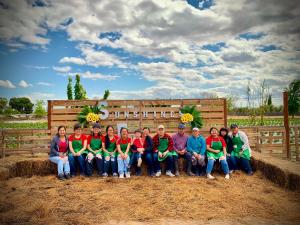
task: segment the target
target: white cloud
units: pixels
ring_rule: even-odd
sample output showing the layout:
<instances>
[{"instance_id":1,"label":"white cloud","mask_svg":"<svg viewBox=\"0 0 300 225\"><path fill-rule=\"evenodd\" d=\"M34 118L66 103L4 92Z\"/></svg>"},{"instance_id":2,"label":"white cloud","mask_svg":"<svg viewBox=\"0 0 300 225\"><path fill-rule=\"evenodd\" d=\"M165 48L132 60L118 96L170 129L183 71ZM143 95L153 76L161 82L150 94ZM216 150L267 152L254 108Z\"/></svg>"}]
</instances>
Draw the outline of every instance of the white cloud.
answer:
<instances>
[{"instance_id":1,"label":"white cloud","mask_svg":"<svg viewBox=\"0 0 300 225\"><path fill-rule=\"evenodd\" d=\"M34 103L38 101L39 100L45 101L43 102L45 103L49 100L54 100L58 99L57 100L61 99L61 96L57 97L54 93L40 92L33 92L31 93L30 93L24 96L24 95L18 97L27 97Z\"/></svg>"},{"instance_id":2,"label":"white cloud","mask_svg":"<svg viewBox=\"0 0 300 225\"><path fill-rule=\"evenodd\" d=\"M85 71L87 72L73 73L68 74L71 76L75 76L76 74L80 74L80 77L87 79L96 80L107 80L109 81L117 79L120 76L114 75L106 75L99 73L93 73L89 71Z\"/></svg>"},{"instance_id":3,"label":"white cloud","mask_svg":"<svg viewBox=\"0 0 300 225\"><path fill-rule=\"evenodd\" d=\"M42 70L51 68L48 66L33 65L24 65L24 67L32 69Z\"/></svg>"},{"instance_id":4,"label":"white cloud","mask_svg":"<svg viewBox=\"0 0 300 225\"><path fill-rule=\"evenodd\" d=\"M86 64L85 60L81 58L75 57L62 57L64 58L60 59L59 63L71 63L79 65L83 65Z\"/></svg>"},{"instance_id":5,"label":"white cloud","mask_svg":"<svg viewBox=\"0 0 300 225\"><path fill-rule=\"evenodd\" d=\"M32 87L32 84L25 82L27 81L21 80L18 85L21 87L25 88Z\"/></svg>"},{"instance_id":6,"label":"white cloud","mask_svg":"<svg viewBox=\"0 0 300 225\"><path fill-rule=\"evenodd\" d=\"M53 86L54 86L54 84L46 82L37 82L37 85L50 87Z\"/></svg>"},{"instance_id":7,"label":"white cloud","mask_svg":"<svg viewBox=\"0 0 300 225\"><path fill-rule=\"evenodd\" d=\"M60 73L66 73L70 71L71 71L71 67L69 66L61 67L57 67L53 66L53 70Z\"/></svg>"},{"instance_id":8,"label":"white cloud","mask_svg":"<svg viewBox=\"0 0 300 225\"><path fill-rule=\"evenodd\" d=\"M0 80L0 87L8 88L12 88L10 89L15 88L17 87L10 81L8 80Z\"/></svg>"}]
</instances>

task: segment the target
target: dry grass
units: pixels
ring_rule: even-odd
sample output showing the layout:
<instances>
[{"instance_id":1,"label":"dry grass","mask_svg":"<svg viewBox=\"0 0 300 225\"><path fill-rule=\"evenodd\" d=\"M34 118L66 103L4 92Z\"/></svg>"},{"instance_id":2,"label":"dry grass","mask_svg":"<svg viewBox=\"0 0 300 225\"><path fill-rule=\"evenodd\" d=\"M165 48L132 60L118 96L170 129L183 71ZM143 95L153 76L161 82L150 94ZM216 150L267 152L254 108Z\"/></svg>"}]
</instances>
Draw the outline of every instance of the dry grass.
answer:
<instances>
[{"instance_id":1,"label":"dry grass","mask_svg":"<svg viewBox=\"0 0 300 225\"><path fill-rule=\"evenodd\" d=\"M202 178L192 178L184 176L172 179L164 176L160 178L139 177L123 180L110 178L104 179L96 177L88 178L77 177L68 181L60 181L54 176L23 178L15 178L0 182L0 215L2 224L99 224L103 223L116 224L151 224L155 223L166 224L276 224L300 224L300 193L287 191L266 180L259 172L250 178L243 174L234 174L232 180L225 180L223 176L217 175L218 180L212 181Z\"/></svg>"}]
</instances>

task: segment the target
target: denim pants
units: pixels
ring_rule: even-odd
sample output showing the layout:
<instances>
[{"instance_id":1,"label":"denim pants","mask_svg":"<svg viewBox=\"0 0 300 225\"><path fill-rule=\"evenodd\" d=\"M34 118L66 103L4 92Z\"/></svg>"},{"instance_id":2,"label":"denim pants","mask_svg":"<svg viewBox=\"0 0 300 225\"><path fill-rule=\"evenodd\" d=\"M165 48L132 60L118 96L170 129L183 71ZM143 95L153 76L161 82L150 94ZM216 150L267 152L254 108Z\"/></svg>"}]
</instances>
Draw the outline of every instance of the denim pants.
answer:
<instances>
[{"instance_id":1,"label":"denim pants","mask_svg":"<svg viewBox=\"0 0 300 225\"><path fill-rule=\"evenodd\" d=\"M83 175L85 171L85 166L84 164L85 160L83 155L78 156L74 156L70 154L68 157L70 166L70 169L71 175L76 175L77 170L77 166L79 166L80 174Z\"/></svg>"},{"instance_id":2,"label":"denim pants","mask_svg":"<svg viewBox=\"0 0 300 225\"><path fill-rule=\"evenodd\" d=\"M160 164L158 160L158 153L148 152L146 153L145 154L145 160L147 164L148 168L148 174L150 175L159 171L161 171Z\"/></svg>"},{"instance_id":3,"label":"denim pants","mask_svg":"<svg viewBox=\"0 0 300 225\"><path fill-rule=\"evenodd\" d=\"M70 174L70 169L69 160L64 161L63 159L58 156L52 156L54 157L50 157L49 160L54 163L57 164L58 175L63 174Z\"/></svg>"},{"instance_id":4,"label":"denim pants","mask_svg":"<svg viewBox=\"0 0 300 225\"><path fill-rule=\"evenodd\" d=\"M104 162L103 171L104 173L108 173L110 166L111 168L112 173L117 173L117 157L115 156L107 156L104 158Z\"/></svg>"},{"instance_id":5,"label":"denim pants","mask_svg":"<svg viewBox=\"0 0 300 225\"><path fill-rule=\"evenodd\" d=\"M87 176L91 176L93 174L94 162L96 163L97 171L98 171L98 175L102 175L103 171L103 159L96 156L94 156L94 157L90 162L86 157L86 174Z\"/></svg>"},{"instance_id":6,"label":"denim pants","mask_svg":"<svg viewBox=\"0 0 300 225\"><path fill-rule=\"evenodd\" d=\"M118 166L118 173L121 174L127 173L128 171L130 161L130 157L128 155L126 159L122 159L120 154L117 158Z\"/></svg>"},{"instance_id":7,"label":"denim pants","mask_svg":"<svg viewBox=\"0 0 300 225\"><path fill-rule=\"evenodd\" d=\"M174 160L173 156L169 156L167 157L166 157L164 161L166 161L166 172L172 172L174 168Z\"/></svg>"},{"instance_id":8,"label":"denim pants","mask_svg":"<svg viewBox=\"0 0 300 225\"><path fill-rule=\"evenodd\" d=\"M243 170L247 173L252 173L252 169L250 164L250 160L246 159L241 157L240 159L240 163Z\"/></svg>"},{"instance_id":9,"label":"denim pants","mask_svg":"<svg viewBox=\"0 0 300 225\"><path fill-rule=\"evenodd\" d=\"M214 165L215 159L208 159L207 170L206 168L206 173L209 174L212 172ZM223 170L224 174L228 174L229 172L228 164L227 163L226 159L222 160L219 160L221 164L221 166Z\"/></svg>"},{"instance_id":10,"label":"denim pants","mask_svg":"<svg viewBox=\"0 0 300 225\"><path fill-rule=\"evenodd\" d=\"M231 171L232 170L238 170L239 168L239 161L240 161L238 157L232 155L228 157L230 158L229 159L230 163L229 163Z\"/></svg>"},{"instance_id":11,"label":"denim pants","mask_svg":"<svg viewBox=\"0 0 300 225\"><path fill-rule=\"evenodd\" d=\"M196 173L195 174L199 176L200 175L205 172L206 167L205 156L204 157L200 159L196 159L191 152L187 152L186 155L187 165L189 162L192 166L192 170Z\"/></svg>"}]
</instances>

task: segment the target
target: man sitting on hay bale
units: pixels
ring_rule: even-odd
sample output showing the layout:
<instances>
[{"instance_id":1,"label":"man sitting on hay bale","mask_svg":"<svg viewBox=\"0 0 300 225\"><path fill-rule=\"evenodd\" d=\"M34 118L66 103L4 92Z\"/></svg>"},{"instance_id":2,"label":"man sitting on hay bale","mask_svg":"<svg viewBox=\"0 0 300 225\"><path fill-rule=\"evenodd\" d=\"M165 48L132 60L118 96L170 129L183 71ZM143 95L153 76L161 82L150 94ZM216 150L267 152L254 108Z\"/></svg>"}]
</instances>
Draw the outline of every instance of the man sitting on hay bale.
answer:
<instances>
[{"instance_id":1,"label":"man sitting on hay bale","mask_svg":"<svg viewBox=\"0 0 300 225\"><path fill-rule=\"evenodd\" d=\"M176 176L172 173L174 161L173 159L173 155L177 153L173 151L173 141L171 136L166 133L165 134L165 129L163 125L159 125L157 130L157 134L153 137L154 152L158 153L158 158L153 160L157 160L160 162L166 160L166 175L172 177ZM158 178L161 174L161 170L160 170L155 173Z\"/></svg>"}]
</instances>

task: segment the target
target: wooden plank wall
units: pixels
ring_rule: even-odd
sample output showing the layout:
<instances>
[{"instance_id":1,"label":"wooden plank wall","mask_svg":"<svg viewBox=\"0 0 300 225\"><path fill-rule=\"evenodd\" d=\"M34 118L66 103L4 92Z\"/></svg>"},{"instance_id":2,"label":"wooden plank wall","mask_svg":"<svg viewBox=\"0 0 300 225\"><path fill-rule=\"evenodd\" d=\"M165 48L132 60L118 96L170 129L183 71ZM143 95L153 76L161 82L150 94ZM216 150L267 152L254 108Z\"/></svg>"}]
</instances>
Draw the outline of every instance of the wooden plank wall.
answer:
<instances>
[{"instance_id":1,"label":"wooden plank wall","mask_svg":"<svg viewBox=\"0 0 300 225\"><path fill-rule=\"evenodd\" d=\"M184 106L189 105L196 105L198 110L200 111L206 128L213 126L222 127L227 124L226 103L226 99L177 99L173 100L108 100L106 101L108 105L106 108L109 112L109 117L105 120L99 121L102 126L112 125L116 127L118 123L127 123L129 130L133 130L147 126L148 127L153 130L160 124L164 124L168 132L175 132L180 121L179 116L179 109ZM67 126L67 131L71 131L74 125L77 121L77 115L82 109L82 107L86 105L91 106L99 104L102 100L48 100L48 127L52 134L56 132L58 126L63 125ZM129 113L129 117L125 117L125 112ZM162 116L162 112L166 112L165 117ZM119 113L119 117L115 117L117 113ZM154 112L156 112L156 117L154 117ZM147 117L143 116L147 113ZM134 118L134 113L136 114Z\"/></svg>"}]
</instances>

